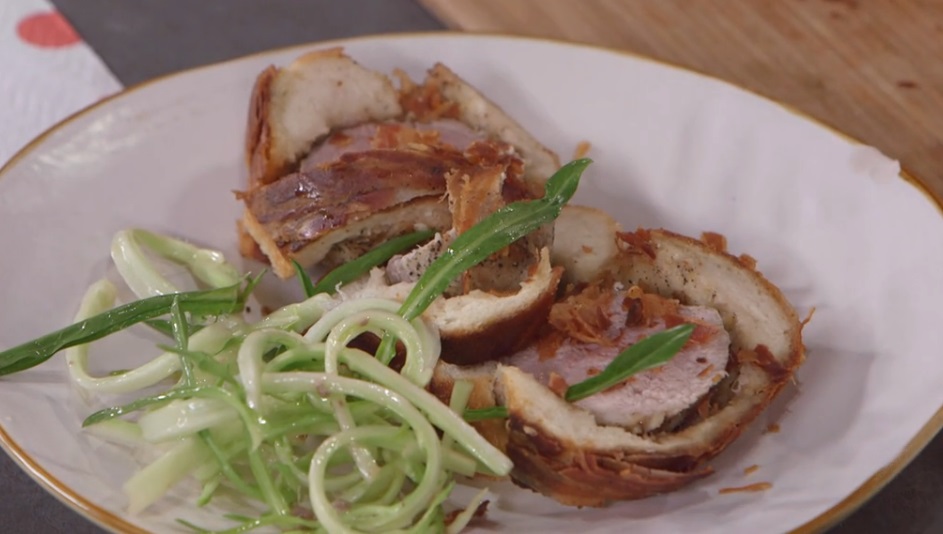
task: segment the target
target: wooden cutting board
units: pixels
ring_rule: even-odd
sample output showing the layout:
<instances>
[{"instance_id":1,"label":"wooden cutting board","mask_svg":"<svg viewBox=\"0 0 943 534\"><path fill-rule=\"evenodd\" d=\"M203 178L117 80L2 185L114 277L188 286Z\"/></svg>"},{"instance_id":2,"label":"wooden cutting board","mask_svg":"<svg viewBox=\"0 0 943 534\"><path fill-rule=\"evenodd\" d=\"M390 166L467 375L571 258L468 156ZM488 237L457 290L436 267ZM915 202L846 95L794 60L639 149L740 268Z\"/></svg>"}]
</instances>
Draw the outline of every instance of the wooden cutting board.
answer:
<instances>
[{"instance_id":1,"label":"wooden cutting board","mask_svg":"<svg viewBox=\"0 0 943 534\"><path fill-rule=\"evenodd\" d=\"M495 32L555 38L623 49L716 76L791 106L881 150L922 181L938 199L943 198L943 0L468 0L419 0L451 28L481 32Z\"/></svg>"}]
</instances>

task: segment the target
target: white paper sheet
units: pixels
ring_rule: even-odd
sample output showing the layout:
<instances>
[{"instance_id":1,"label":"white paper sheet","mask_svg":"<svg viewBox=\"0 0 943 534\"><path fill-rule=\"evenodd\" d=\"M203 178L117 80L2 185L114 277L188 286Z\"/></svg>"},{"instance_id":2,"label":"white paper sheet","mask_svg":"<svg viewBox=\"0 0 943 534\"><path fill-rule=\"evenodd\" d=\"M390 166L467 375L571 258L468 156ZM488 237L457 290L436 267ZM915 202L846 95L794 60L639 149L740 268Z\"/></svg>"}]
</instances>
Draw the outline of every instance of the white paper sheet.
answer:
<instances>
[{"instance_id":1,"label":"white paper sheet","mask_svg":"<svg viewBox=\"0 0 943 534\"><path fill-rule=\"evenodd\" d=\"M4 69L0 80L0 126L0 164L4 163L29 141L57 122L78 110L119 90L121 85L99 58L49 2L42 0L4 0L0 5L0 65Z\"/></svg>"}]
</instances>

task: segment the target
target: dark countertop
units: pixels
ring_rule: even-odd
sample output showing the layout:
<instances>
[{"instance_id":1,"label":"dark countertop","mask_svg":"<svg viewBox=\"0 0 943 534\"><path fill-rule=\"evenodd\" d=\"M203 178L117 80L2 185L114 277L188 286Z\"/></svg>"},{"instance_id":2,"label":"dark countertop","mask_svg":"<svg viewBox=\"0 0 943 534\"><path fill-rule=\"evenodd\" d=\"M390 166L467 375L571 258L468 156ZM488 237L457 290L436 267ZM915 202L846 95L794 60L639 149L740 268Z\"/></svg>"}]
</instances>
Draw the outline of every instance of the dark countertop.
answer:
<instances>
[{"instance_id":1,"label":"dark countertop","mask_svg":"<svg viewBox=\"0 0 943 534\"><path fill-rule=\"evenodd\" d=\"M51 0L124 84L129 85L172 72L282 46L365 34L443 29L443 25L412 0L348 0L344 2L325 0L136 0ZM921 455L870 502L830 532L834 534L884 533L943 533L943 437L937 436ZM43 491L4 454L0 455L0 531L14 533L41 533L98 534L102 531Z\"/></svg>"}]
</instances>

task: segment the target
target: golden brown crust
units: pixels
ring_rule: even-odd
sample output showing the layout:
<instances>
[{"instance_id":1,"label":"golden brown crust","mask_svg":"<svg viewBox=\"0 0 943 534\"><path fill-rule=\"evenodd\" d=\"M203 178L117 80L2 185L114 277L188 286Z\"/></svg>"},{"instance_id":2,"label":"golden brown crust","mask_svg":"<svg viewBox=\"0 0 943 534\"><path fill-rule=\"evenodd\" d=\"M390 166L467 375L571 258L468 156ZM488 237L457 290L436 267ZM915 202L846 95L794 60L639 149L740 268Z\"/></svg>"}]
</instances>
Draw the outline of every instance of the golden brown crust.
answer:
<instances>
[{"instance_id":1,"label":"golden brown crust","mask_svg":"<svg viewBox=\"0 0 943 534\"><path fill-rule=\"evenodd\" d=\"M265 256L277 275L283 278L290 277L294 270L291 259L281 254L276 243L266 232L264 227L252 214L249 210L245 210L240 228L246 236L240 236L240 249L254 254L253 248L248 244L250 240L256 244L256 248Z\"/></svg>"},{"instance_id":2,"label":"golden brown crust","mask_svg":"<svg viewBox=\"0 0 943 534\"><path fill-rule=\"evenodd\" d=\"M441 96L433 99L437 113L455 117L472 126L515 146L526 163L525 174L529 182L542 185L561 165L557 154L541 144L526 130L497 104L486 97L462 78L442 63L437 63L428 71L423 90L427 93Z\"/></svg>"},{"instance_id":3,"label":"golden brown crust","mask_svg":"<svg viewBox=\"0 0 943 534\"><path fill-rule=\"evenodd\" d=\"M246 229L243 220L239 220L237 223L238 247L241 256L264 263L269 263L268 258Z\"/></svg>"},{"instance_id":4,"label":"golden brown crust","mask_svg":"<svg viewBox=\"0 0 943 534\"><path fill-rule=\"evenodd\" d=\"M269 66L258 75L250 97L245 144L246 165L249 171L249 189L269 183L281 176L281 169L274 162L270 156L271 144L271 127L269 120L271 97L271 87L278 70L275 66Z\"/></svg>"},{"instance_id":5,"label":"golden brown crust","mask_svg":"<svg viewBox=\"0 0 943 534\"><path fill-rule=\"evenodd\" d=\"M637 462L621 459L616 456L569 448L518 417L511 415L508 424L510 431L507 452L514 465L510 479L524 488L534 489L565 505L600 507L613 500L633 500L673 491L711 474L713 470L708 467L677 471L649 467Z\"/></svg>"},{"instance_id":6,"label":"golden brown crust","mask_svg":"<svg viewBox=\"0 0 943 534\"><path fill-rule=\"evenodd\" d=\"M618 236L630 257L616 271L631 279L637 276L637 259L640 255L649 257L648 264L654 263L659 252L663 251L670 247L672 251L678 250L693 256L715 259L724 267L732 272L736 271L747 273L752 284L757 285L756 290L775 300L778 310L789 318L791 324L799 324L798 316L779 288L773 284L757 269L755 260L746 262L723 249L716 248L719 239L726 241L720 234L712 233L707 242L664 229L639 229L634 232L619 233ZM661 292L668 290L684 292L684 287L670 288L663 282L654 280L639 285L646 291ZM683 266L684 269L690 270L690 266Z\"/></svg>"},{"instance_id":7,"label":"golden brown crust","mask_svg":"<svg viewBox=\"0 0 943 534\"><path fill-rule=\"evenodd\" d=\"M273 151L272 111L273 101L273 84L282 69L270 65L257 76L250 98L248 114L245 145L247 165L249 172L249 188L270 183L288 173L295 162L276 157ZM346 57L341 46L327 49L313 51L300 56L292 62L288 69L298 69L308 64L327 59L340 59Z\"/></svg>"},{"instance_id":8,"label":"golden brown crust","mask_svg":"<svg viewBox=\"0 0 943 534\"><path fill-rule=\"evenodd\" d=\"M329 269L337 265L327 260L328 252L336 249L335 245L347 235L368 235L371 239L360 244L356 255L363 254L377 243L423 228L445 228L449 221L449 213L445 201L436 196L422 196L349 223L345 228L346 235L336 231L328 234L327 238L296 250L279 244L264 223L257 219L249 209L245 211L243 219L244 228L269 260L276 275L283 279L291 278L294 274L293 259L304 267L316 264ZM352 241L345 241L344 246L353 249Z\"/></svg>"},{"instance_id":9,"label":"golden brown crust","mask_svg":"<svg viewBox=\"0 0 943 534\"><path fill-rule=\"evenodd\" d=\"M506 320L490 324L483 328L453 333L442 337L441 359L447 362L460 365L473 365L511 354L525 347L534 340L536 335L546 322L551 307L552 307L562 274L562 268L553 268L550 283L546 285L541 295L524 310Z\"/></svg>"}]
</instances>

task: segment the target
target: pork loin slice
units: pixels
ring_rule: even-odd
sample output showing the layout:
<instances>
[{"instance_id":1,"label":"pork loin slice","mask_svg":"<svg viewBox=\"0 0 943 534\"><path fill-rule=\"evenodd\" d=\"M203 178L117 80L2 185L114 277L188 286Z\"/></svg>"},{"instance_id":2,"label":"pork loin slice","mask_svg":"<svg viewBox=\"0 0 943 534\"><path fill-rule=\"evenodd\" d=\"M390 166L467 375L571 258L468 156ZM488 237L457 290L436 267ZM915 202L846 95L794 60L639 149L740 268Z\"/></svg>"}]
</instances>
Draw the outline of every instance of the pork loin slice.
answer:
<instances>
[{"instance_id":1,"label":"pork loin slice","mask_svg":"<svg viewBox=\"0 0 943 534\"><path fill-rule=\"evenodd\" d=\"M277 195L254 191L286 178L290 182L283 191L298 187L299 177L321 171L351 154L381 149L397 150L429 149L462 152L485 140L510 146L527 169L517 181L530 198L541 194L544 181L560 166L555 154L544 147L497 106L441 64L430 70L421 91L404 76L404 86L397 90L385 74L364 68L337 48L304 54L284 68L269 67L258 76L251 96L245 147L249 176L247 192L240 194L242 199L272 198ZM340 207L325 215L347 222L297 221L304 230L289 250L285 235L267 235L274 220L282 232L293 226L281 215L299 209L304 200L312 201L314 195L302 185L303 191L289 209L267 207L263 217L258 205L248 206L239 225L241 254L271 262L278 276L291 276L290 260L294 259L306 267L321 260L327 268L350 259L386 239L424 225L446 231L445 214L429 199L411 198L401 207L367 205L377 214L363 219ZM316 233L319 226L330 226L333 231ZM545 237L536 244L550 244ZM444 192L445 172L440 175ZM455 113L439 113L447 108ZM416 224L405 224L412 217ZM355 204L353 212L363 207Z\"/></svg>"},{"instance_id":2,"label":"pork loin slice","mask_svg":"<svg viewBox=\"0 0 943 534\"><path fill-rule=\"evenodd\" d=\"M442 119L427 123L403 122L371 122L335 131L322 141L318 143L302 161L299 169L302 173L333 162L345 154L378 149L394 149L407 148L413 145L438 146L460 151L464 151L475 142L486 140L484 135L475 131L467 125L456 120Z\"/></svg>"},{"instance_id":3,"label":"pork loin slice","mask_svg":"<svg viewBox=\"0 0 943 534\"><path fill-rule=\"evenodd\" d=\"M246 207L244 219L245 228L269 258L276 274L284 279L294 275L291 259L306 267L322 262L336 244L349 241L362 242L365 250L376 243L410 230L424 228L449 228L451 216L443 196L445 192L444 175L456 168L470 166L458 151L424 149L419 150L375 150L346 154L332 164L293 174L267 185L250 190L242 195Z\"/></svg>"},{"instance_id":4,"label":"pork loin slice","mask_svg":"<svg viewBox=\"0 0 943 534\"><path fill-rule=\"evenodd\" d=\"M455 233L452 229L444 233L438 233L429 241L424 244L413 249L406 253L394 256L389 260L385 268L386 282L392 285L402 283L412 283L417 282L426 269L444 252L455 238ZM461 284L457 279L443 294L450 296L461 294Z\"/></svg>"},{"instance_id":5,"label":"pork loin slice","mask_svg":"<svg viewBox=\"0 0 943 534\"><path fill-rule=\"evenodd\" d=\"M655 431L668 420L691 408L727 375L725 369L729 356L729 337L716 310L707 307L679 306L671 320L695 323L700 330L682 350L664 365L635 375L619 385L576 402L576 406L593 414L598 424L618 426L636 433ZM599 340L587 341L564 335L562 339L554 340L557 329L527 348L502 361L534 376L537 381L560 394L569 386L598 374L625 348L666 328L666 319L660 318L640 324L632 324L628 308L623 304L625 292L613 292L612 298L597 309L605 313L609 328L615 331Z\"/></svg>"},{"instance_id":6,"label":"pork loin slice","mask_svg":"<svg viewBox=\"0 0 943 534\"><path fill-rule=\"evenodd\" d=\"M258 74L250 99L245 145L250 187L271 182L297 169L300 159L332 132L360 125L391 121L417 123L416 128L436 130L444 143L462 143L468 134L458 123L476 132L477 136L505 142L515 147L525 163L527 179L540 187L561 166L557 155L539 142L501 108L445 66L439 63L429 70L422 85L416 85L403 75L401 88L397 89L386 74L365 68L344 53L341 47L306 53L283 68L271 66Z\"/></svg>"}]
</instances>

